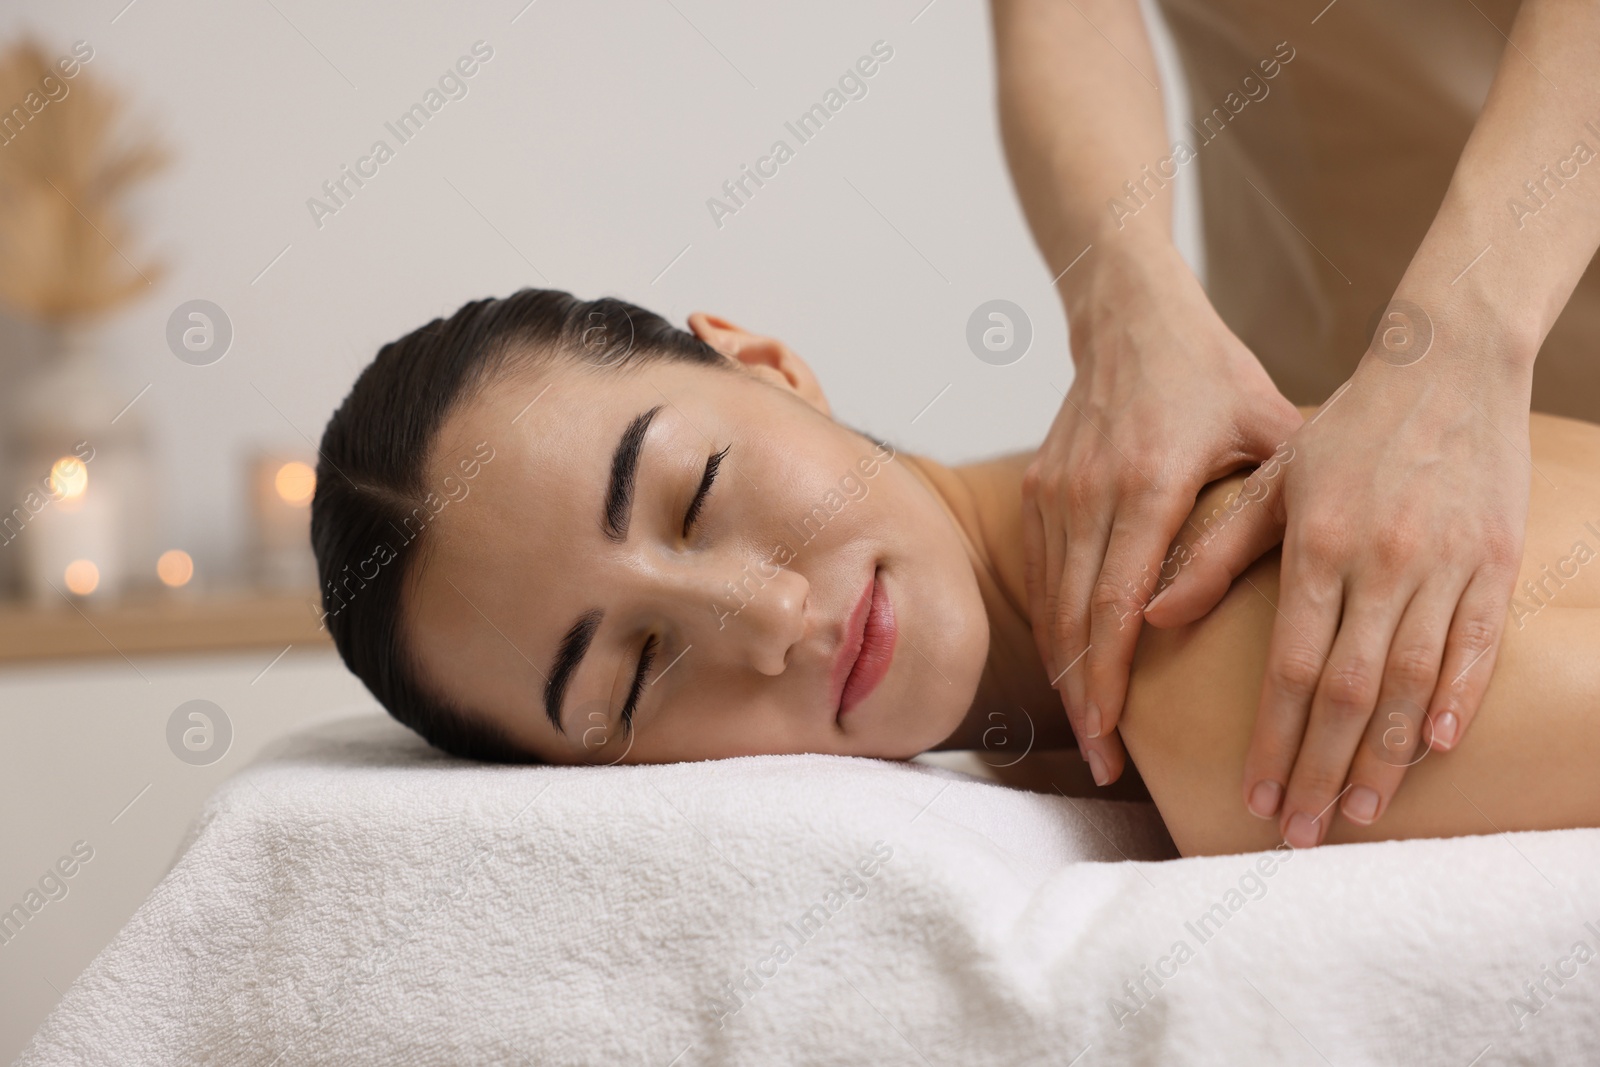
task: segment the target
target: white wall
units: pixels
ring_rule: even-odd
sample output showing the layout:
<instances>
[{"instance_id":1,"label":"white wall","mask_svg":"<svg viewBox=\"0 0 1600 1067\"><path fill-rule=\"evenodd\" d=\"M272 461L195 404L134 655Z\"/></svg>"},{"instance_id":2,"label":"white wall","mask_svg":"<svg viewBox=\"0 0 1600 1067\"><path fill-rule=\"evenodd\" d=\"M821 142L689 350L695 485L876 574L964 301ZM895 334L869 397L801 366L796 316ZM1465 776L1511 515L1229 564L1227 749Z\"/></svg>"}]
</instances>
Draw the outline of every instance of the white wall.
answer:
<instances>
[{"instance_id":1,"label":"white wall","mask_svg":"<svg viewBox=\"0 0 1600 1067\"><path fill-rule=\"evenodd\" d=\"M160 515L165 543L188 546L202 569L226 569L244 542L239 460L255 444L305 448L381 343L471 299L533 284L628 298L677 320L701 308L784 338L814 364L842 420L952 462L1038 443L1072 377L1060 307L1019 211L997 140L987 8L970 0L749 5L725 0L553 0L456 3L148 0L55 4L26 0L0 7L0 37L32 27L55 53L83 38L96 50L88 70L121 86L176 150L177 163L142 196L144 246L171 259L172 275L105 330L107 373L128 398L153 383L136 408L152 428L167 502ZM370 702L330 654L291 654L255 683L264 653L168 662L0 670L0 904L15 901L75 839L89 839L97 856L0 957L0 1057L14 1055L66 986L150 891L207 792L271 738L334 710ZM895 49L861 100L852 101L719 231L704 202L787 131L783 129L880 38ZM480 38L495 56L340 212L317 229L305 201L388 132L384 128ZM235 750L210 768L187 767L168 752L163 731L174 707L198 696L225 706L239 731ZM231 353L209 368L183 364L166 349L165 322L176 305L199 296L223 306L237 330ZM1023 306L1036 330L1030 354L1006 368L979 362L964 341L970 311L993 297ZM1180 245L1193 255L1192 186L1180 186ZM151 790L113 824L110 819L147 783Z\"/></svg>"}]
</instances>

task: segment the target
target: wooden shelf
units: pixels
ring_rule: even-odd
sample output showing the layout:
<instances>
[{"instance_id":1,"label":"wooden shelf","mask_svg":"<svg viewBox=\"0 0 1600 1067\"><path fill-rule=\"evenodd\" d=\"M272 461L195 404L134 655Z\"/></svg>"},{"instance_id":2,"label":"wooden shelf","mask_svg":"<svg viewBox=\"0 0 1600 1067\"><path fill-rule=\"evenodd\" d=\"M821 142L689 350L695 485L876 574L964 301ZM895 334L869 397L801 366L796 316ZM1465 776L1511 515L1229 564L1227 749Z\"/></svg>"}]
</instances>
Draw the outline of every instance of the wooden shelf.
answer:
<instances>
[{"instance_id":1,"label":"wooden shelf","mask_svg":"<svg viewBox=\"0 0 1600 1067\"><path fill-rule=\"evenodd\" d=\"M0 601L0 663L61 659L172 654L206 651L297 645L331 647L331 640L311 610L317 594L310 589L302 593L252 592L150 598L103 605L61 603L46 607Z\"/></svg>"}]
</instances>

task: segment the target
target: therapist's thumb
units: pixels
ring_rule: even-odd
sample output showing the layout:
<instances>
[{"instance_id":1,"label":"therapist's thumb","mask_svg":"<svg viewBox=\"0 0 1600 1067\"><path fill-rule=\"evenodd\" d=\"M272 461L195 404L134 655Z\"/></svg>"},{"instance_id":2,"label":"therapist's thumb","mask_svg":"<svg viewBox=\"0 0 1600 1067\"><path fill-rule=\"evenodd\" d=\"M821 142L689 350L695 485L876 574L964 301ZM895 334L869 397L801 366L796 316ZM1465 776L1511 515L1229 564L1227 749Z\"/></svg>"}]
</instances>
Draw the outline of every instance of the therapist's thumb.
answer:
<instances>
[{"instance_id":1,"label":"therapist's thumb","mask_svg":"<svg viewBox=\"0 0 1600 1067\"><path fill-rule=\"evenodd\" d=\"M1282 478L1263 478L1260 468L1242 485L1238 494L1214 516L1206 519L1198 532L1187 528L1164 571L1176 564L1178 571L1145 607L1144 620L1152 625L1161 628L1182 626L1205 615L1223 598L1237 576L1283 539L1284 523L1281 506Z\"/></svg>"}]
</instances>

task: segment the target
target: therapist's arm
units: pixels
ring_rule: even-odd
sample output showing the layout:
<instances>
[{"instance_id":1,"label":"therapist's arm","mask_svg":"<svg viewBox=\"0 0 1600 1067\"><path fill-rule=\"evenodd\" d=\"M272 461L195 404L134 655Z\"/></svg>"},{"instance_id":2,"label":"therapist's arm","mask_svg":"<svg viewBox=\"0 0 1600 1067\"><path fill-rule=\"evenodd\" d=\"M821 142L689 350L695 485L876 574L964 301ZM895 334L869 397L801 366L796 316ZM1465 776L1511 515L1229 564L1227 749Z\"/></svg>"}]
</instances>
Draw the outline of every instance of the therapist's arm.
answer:
<instances>
[{"instance_id":1,"label":"therapist's arm","mask_svg":"<svg viewBox=\"0 0 1600 1067\"><path fill-rule=\"evenodd\" d=\"M1000 125L1008 163L1022 206L1066 310L1076 373L1022 486L1029 608L1036 642L1096 780L1104 784L1121 774L1125 754L1115 732L1144 605L1155 591L1164 556L1205 483L1268 458L1302 420L1297 410L1278 392L1254 355L1225 327L1171 241L1171 182L1159 178L1159 162L1170 157L1156 65L1137 0L993 0ZM1112 212L1113 197L1126 204L1129 181L1142 188L1138 213Z\"/></svg>"},{"instance_id":2,"label":"therapist's arm","mask_svg":"<svg viewBox=\"0 0 1600 1067\"><path fill-rule=\"evenodd\" d=\"M1179 576L1148 616L1153 625L1179 625L1208 611L1249 563L1282 537L1282 592L1244 780L1245 800L1298 846L1323 840L1336 802L1345 816L1366 825L1381 816L1408 766L1434 750L1450 750L1469 726L1488 686L1522 554L1531 469L1528 417L1534 357L1600 242L1600 5L1582 0L1524 0L1483 110L1463 152L1439 210L1354 376L1290 440L1294 454L1271 485L1258 485L1266 507L1245 509Z\"/></svg>"}]
</instances>

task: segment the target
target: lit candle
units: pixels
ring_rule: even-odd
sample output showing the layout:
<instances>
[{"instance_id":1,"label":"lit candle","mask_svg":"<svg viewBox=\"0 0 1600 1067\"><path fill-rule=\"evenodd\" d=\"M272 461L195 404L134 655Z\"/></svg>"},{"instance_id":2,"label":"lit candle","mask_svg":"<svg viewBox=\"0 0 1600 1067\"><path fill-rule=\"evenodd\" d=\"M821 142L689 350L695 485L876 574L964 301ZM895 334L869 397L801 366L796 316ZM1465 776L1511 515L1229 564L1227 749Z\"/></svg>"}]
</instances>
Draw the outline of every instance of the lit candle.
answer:
<instances>
[{"instance_id":1,"label":"lit candle","mask_svg":"<svg viewBox=\"0 0 1600 1067\"><path fill-rule=\"evenodd\" d=\"M59 602L62 593L98 600L115 598L121 591L124 576L117 527L120 501L114 485L105 484L98 470L92 484L88 465L77 456L65 456L55 461L41 487L29 486L23 501L32 518L17 538L23 545L29 589L35 600L42 603Z\"/></svg>"},{"instance_id":2,"label":"lit candle","mask_svg":"<svg viewBox=\"0 0 1600 1067\"><path fill-rule=\"evenodd\" d=\"M252 466L252 504L257 554L257 577L264 585L280 588L312 588L316 583L314 558L310 549L310 503L315 491L316 473L309 464L299 459L279 455L257 457Z\"/></svg>"}]
</instances>

